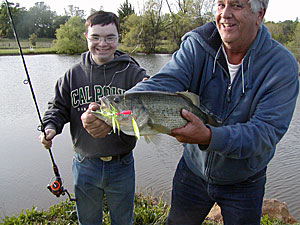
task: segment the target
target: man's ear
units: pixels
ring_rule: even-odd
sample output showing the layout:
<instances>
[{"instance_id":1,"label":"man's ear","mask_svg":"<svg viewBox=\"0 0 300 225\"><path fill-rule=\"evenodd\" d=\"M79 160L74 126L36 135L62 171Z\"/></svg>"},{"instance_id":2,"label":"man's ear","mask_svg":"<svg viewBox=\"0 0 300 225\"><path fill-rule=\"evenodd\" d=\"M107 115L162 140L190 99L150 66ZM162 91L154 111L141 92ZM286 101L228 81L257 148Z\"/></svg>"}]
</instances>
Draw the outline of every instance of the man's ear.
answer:
<instances>
[{"instance_id":1,"label":"man's ear","mask_svg":"<svg viewBox=\"0 0 300 225\"><path fill-rule=\"evenodd\" d=\"M262 22L266 12L266 9L264 8L260 10L257 14L257 26L259 26Z\"/></svg>"}]
</instances>

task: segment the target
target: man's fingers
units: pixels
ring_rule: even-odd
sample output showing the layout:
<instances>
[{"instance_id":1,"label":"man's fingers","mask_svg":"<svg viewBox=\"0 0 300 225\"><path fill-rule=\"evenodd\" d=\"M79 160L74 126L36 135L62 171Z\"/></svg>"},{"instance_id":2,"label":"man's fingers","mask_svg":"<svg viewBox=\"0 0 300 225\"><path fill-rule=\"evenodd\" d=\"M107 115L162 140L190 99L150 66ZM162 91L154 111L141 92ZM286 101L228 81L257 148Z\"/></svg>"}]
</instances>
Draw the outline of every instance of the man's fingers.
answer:
<instances>
[{"instance_id":1,"label":"man's fingers","mask_svg":"<svg viewBox=\"0 0 300 225\"><path fill-rule=\"evenodd\" d=\"M195 121L195 120L199 119L197 116L190 112L184 109L182 109L181 115L186 119L191 122Z\"/></svg>"}]
</instances>

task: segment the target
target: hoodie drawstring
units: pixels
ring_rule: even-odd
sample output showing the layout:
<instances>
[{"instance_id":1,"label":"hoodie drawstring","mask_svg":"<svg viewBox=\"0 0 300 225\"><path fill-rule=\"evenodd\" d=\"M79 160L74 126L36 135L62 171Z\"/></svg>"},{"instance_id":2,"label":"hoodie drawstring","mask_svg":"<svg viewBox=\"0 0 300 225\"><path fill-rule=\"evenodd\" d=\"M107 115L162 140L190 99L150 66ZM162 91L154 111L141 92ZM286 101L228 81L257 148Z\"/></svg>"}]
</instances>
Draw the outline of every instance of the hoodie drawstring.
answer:
<instances>
[{"instance_id":1,"label":"hoodie drawstring","mask_svg":"<svg viewBox=\"0 0 300 225\"><path fill-rule=\"evenodd\" d=\"M245 91L245 81L244 72L244 68L243 64L244 62L244 58L243 58L242 62L241 65L242 63L241 67L242 73L241 71L242 79L242 97L244 95Z\"/></svg>"},{"instance_id":2,"label":"hoodie drawstring","mask_svg":"<svg viewBox=\"0 0 300 225\"><path fill-rule=\"evenodd\" d=\"M112 83L114 79L116 74L121 73L127 70L130 65L130 61L129 61L126 67L123 69L119 71L116 71L113 75L111 81L107 86L106 83L106 76L105 79L105 86L110 87L110 86ZM104 69L104 77L105 75L105 67Z\"/></svg>"},{"instance_id":3,"label":"hoodie drawstring","mask_svg":"<svg viewBox=\"0 0 300 225\"><path fill-rule=\"evenodd\" d=\"M221 45L217 52L217 53L214 59L213 73L214 74L215 74L216 66L217 59L219 58L218 55L219 57L219 53L222 48L222 45Z\"/></svg>"},{"instance_id":4,"label":"hoodie drawstring","mask_svg":"<svg viewBox=\"0 0 300 225\"><path fill-rule=\"evenodd\" d=\"M97 101L94 99L93 90L93 66L91 63L90 69L91 67L90 72L89 76L90 74L89 80L90 78L90 85L89 83L90 88L90 92L92 97L93 102Z\"/></svg>"},{"instance_id":5,"label":"hoodie drawstring","mask_svg":"<svg viewBox=\"0 0 300 225\"><path fill-rule=\"evenodd\" d=\"M244 68L244 64L245 56L242 60L241 65L241 71L242 87L242 92L241 96L243 96L245 93L245 88L246 90L245 83L245 79ZM219 57L219 53L222 48L222 45L221 45L217 52L217 53L214 59L213 72L214 75L216 68L216 64L217 60ZM248 71L250 71L251 57L251 53L249 57L248 67ZM226 55L225 55L227 63L229 63ZM250 78L247 80L249 81ZM226 54L225 52L224 54ZM248 75L250 76L250 74Z\"/></svg>"}]
</instances>

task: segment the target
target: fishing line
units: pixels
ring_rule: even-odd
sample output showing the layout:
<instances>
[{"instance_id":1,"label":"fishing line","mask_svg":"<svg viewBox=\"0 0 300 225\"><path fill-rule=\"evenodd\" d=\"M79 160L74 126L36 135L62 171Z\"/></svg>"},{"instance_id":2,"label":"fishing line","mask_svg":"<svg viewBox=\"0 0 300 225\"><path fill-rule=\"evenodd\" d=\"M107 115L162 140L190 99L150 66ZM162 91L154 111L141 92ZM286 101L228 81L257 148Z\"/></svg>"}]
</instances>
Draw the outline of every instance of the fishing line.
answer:
<instances>
[{"instance_id":1,"label":"fishing line","mask_svg":"<svg viewBox=\"0 0 300 225\"><path fill-rule=\"evenodd\" d=\"M35 106L36 111L41 125L39 126L39 130L42 131L45 137L47 136L45 130L41 115L36 98L31 80L28 71L27 67L19 40L16 30L9 4L7 0L5 0L9 17L11 23L15 38L17 42L20 54L26 74L27 78L23 82L24 84L28 84L30 88L31 93ZM75 199L71 198L71 197L68 191L63 187L62 182L59 171L54 159L51 148L48 149L48 151L51 159L54 175L55 173L55 179L51 180L47 187L51 193L52 193L58 197L67 193L68 196L71 201L75 201Z\"/></svg>"}]
</instances>

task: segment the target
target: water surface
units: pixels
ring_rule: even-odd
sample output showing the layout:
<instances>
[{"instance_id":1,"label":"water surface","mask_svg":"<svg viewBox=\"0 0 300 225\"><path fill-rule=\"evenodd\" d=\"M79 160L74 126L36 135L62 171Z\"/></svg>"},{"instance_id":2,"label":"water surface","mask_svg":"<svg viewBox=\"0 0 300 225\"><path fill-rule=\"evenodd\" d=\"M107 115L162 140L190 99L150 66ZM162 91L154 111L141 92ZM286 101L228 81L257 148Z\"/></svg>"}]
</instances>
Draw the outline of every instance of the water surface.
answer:
<instances>
[{"instance_id":1,"label":"water surface","mask_svg":"<svg viewBox=\"0 0 300 225\"><path fill-rule=\"evenodd\" d=\"M28 85L24 85L23 81L26 77L20 56L1 56L0 61L0 122L1 126L0 133L0 192L0 218L14 214L19 214L21 209L30 208L35 205L39 209L46 209L51 205L63 200L68 197L57 198L48 191L46 187L53 174L49 154L41 145L38 140L39 132L37 128L39 122ZM294 217L300 220L300 166L299 162L300 156L299 138L300 134L300 105L298 104L289 130L278 146L275 156L269 165L265 197L274 198L287 203L289 209ZM170 198L171 184L175 169L183 150L181 145L170 137L163 135L159 147L153 144L147 144L143 139L139 141L134 151L136 172L136 191L148 191L158 196L163 194L163 198L169 202ZM54 85L58 77L62 76L69 67L80 60L79 56L40 55L36 56L25 56L28 69L41 112L44 112L47 106L47 101L52 97ZM66 125L62 134L56 137L52 149L54 156L64 182L64 187L73 192L71 167L72 161L72 146L69 134L69 125ZM171 57L170 55L134 55L138 62L152 75L158 71Z\"/></svg>"}]
</instances>

